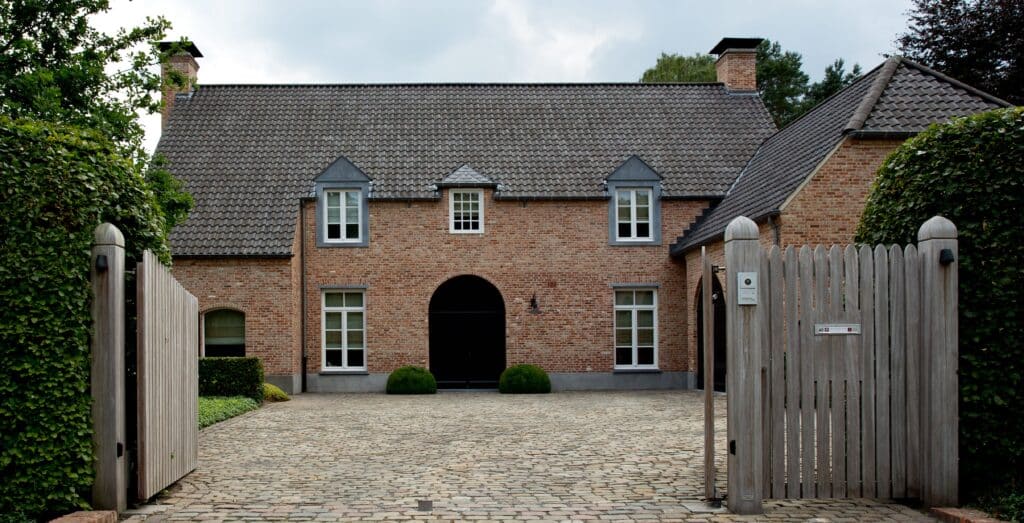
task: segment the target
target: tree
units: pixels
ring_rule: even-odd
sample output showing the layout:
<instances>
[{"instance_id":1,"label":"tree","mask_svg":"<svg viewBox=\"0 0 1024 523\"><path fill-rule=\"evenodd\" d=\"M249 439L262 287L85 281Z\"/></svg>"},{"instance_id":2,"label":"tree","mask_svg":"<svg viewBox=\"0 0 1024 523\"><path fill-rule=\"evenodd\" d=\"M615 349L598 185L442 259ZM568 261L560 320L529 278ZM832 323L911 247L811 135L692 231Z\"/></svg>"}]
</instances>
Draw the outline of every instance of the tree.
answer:
<instances>
[{"instance_id":1,"label":"tree","mask_svg":"<svg viewBox=\"0 0 1024 523\"><path fill-rule=\"evenodd\" d=\"M765 105L778 127L783 127L802 113L801 102L808 86L809 76L802 71L802 55L792 51L783 51L779 43L764 39L756 50L756 70L758 91Z\"/></svg>"},{"instance_id":2,"label":"tree","mask_svg":"<svg viewBox=\"0 0 1024 523\"><path fill-rule=\"evenodd\" d=\"M901 52L905 56L1017 105L1024 105L1024 30L1024 0L913 0L908 31L900 35L897 40Z\"/></svg>"},{"instance_id":3,"label":"tree","mask_svg":"<svg viewBox=\"0 0 1024 523\"><path fill-rule=\"evenodd\" d=\"M1019 442L1024 429L1024 330L1024 277L1020 267L1024 256L1024 229L1020 225L1020 210L1024 202L1024 108L1019 107L991 111L933 126L903 144L883 163L869 195L856 237L858 244L904 244L914 241L919 224L932 216L941 215L952 220L958 230L959 313L960 463L961 488L968 499L1006 486L1020 490L1024 484L1024 449Z\"/></svg>"},{"instance_id":4,"label":"tree","mask_svg":"<svg viewBox=\"0 0 1024 523\"><path fill-rule=\"evenodd\" d=\"M855 64L850 72L845 72L845 61L841 58L836 60L826 68L823 79L810 85L807 89L801 104L800 114L812 108L831 96L849 85L863 74L859 64Z\"/></svg>"},{"instance_id":5,"label":"tree","mask_svg":"<svg viewBox=\"0 0 1024 523\"><path fill-rule=\"evenodd\" d=\"M161 207L168 215L165 220L167 232L186 215L192 204L191 197L181 190L181 185L162 168L150 169L148 156L142 148L143 130L138 118L139 112L152 113L160 110L160 75L151 68L177 49L168 49L162 55L154 43L164 38L171 24L162 17L148 18L142 26L120 31L110 36L89 26L89 17L109 10L109 0L0 0L0 115L56 122L81 128L97 130L119 147L123 154L141 164Z\"/></svg>"},{"instance_id":6,"label":"tree","mask_svg":"<svg viewBox=\"0 0 1024 523\"><path fill-rule=\"evenodd\" d=\"M715 59L712 55L697 53L691 56L686 56L662 53L653 67L645 71L640 81L644 83L675 82L715 82L717 77L715 66Z\"/></svg>"}]
</instances>

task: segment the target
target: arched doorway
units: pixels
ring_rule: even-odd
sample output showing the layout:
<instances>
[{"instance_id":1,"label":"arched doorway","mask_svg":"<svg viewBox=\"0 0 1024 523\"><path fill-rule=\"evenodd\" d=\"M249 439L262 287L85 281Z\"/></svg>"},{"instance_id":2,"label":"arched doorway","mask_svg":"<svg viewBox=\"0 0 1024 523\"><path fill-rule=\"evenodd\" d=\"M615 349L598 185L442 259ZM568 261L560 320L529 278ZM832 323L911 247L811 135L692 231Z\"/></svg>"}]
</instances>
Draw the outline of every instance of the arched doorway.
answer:
<instances>
[{"instance_id":1,"label":"arched doorway","mask_svg":"<svg viewBox=\"0 0 1024 523\"><path fill-rule=\"evenodd\" d=\"M441 388L496 388L501 373L505 368L505 312L503 298L496 287L481 277L465 275L450 279L437 288L431 299L429 309L429 341L430 369Z\"/></svg>"},{"instance_id":2,"label":"arched doorway","mask_svg":"<svg viewBox=\"0 0 1024 523\"><path fill-rule=\"evenodd\" d=\"M717 277L712 276L712 304L714 315L714 367L713 386L715 391L725 391L726 365L726 313L723 289ZM696 308L697 316L697 389L703 389L705 380L703 359L704 355L703 308L703 284L701 280L698 284L697 304Z\"/></svg>"}]
</instances>

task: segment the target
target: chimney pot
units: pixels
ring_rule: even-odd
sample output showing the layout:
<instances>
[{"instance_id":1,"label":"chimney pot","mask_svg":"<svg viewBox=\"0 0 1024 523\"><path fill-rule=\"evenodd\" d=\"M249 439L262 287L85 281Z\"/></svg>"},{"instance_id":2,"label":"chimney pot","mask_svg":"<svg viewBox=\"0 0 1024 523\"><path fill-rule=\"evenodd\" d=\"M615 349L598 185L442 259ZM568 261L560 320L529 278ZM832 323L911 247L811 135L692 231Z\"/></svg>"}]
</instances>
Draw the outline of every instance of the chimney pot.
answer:
<instances>
[{"instance_id":1,"label":"chimney pot","mask_svg":"<svg viewBox=\"0 0 1024 523\"><path fill-rule=\"evenodd\" d=\"M761 42L762 38L724 38L709 51L719 56L716 62L716 72L718 81L724 84L729 91L756 91L757 87L756 74L756 48Z\"/></svg>"}]
</instances>

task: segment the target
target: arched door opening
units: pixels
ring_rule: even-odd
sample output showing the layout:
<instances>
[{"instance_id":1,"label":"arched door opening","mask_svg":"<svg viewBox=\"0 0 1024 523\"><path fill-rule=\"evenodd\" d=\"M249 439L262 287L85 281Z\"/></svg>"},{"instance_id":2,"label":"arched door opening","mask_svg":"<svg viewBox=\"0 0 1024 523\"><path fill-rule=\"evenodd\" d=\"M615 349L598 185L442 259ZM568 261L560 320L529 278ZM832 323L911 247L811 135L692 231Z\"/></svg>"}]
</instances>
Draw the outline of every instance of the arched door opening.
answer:
<instances>
[{"instance_id":1,"label":"arched door opening","mask_svg":"<svg viewBox=\"0 0 1024 523\"><path fill-rule=\"evenodd\" d=\"M429 343L430 369L437 381L440 388L496 388L501 373L506 366L505 341L505 312L503 298L497 288L482 278L470 275L454 277L440 285L431 298L429 309Z\"/></svg>"},{"instance_id":2,"label":"arched door opening","mask_svg":"<svg viewBox=\"0 0 1024 523\"><path fill-rule=\"evenodd\" d=\"M205 357L245 357L245 313L229 309L219 309L204 313L203 344Z\"/></svg>"},{"instance_id":3,"label":"arched door opening","mask_svg":"<svg viewBox=\"0 0 1024 523\"><path fill-rule=\"evenodd\" d=\"M725 392L726 366L726 312L724 294L721 284L716 276L712 276L712 300L714 328L714 365L713 386L715 391ZM703 303L703 281L698 281L698 288L696 312L697 320L697 389L703 389L705 381L703 358L704 360Z\"/></svg>"}]
</instances>

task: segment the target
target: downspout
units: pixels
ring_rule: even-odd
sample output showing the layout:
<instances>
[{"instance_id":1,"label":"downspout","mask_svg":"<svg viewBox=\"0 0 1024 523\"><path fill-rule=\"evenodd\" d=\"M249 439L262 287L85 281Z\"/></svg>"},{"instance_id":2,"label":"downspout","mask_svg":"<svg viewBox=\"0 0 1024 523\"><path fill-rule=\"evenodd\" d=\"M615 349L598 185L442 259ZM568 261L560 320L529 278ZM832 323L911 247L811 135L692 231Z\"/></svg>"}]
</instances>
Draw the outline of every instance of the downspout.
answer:
<instances>
[{"instance_id":1,"label":"downspout","mask_svg":"<svg viewBox=\"0 0 1024 523\"><path fill-rule=\"evenodd\" d=\"M773 237L773 245L779 246L781 249L781 240L780 227L778 223L776 215L768 215L768 223L772 231Z\"/></svg>"},{"instance_id":2,"label":"downspout","mask_svg":"<svg viewBox=\"0 0 1024 523\"><path fill-rule=\"evenodd\" d=\"M306 263L305 240L305 231L304 200L299 198L300 244L300 254L301 258L300 265L300 288L301 292L300 301L300 326L301 332L300 336L301 344L301 392L307 392L307 365L308 359L306 351L306 303L307 299L306 294Z\"/></svg>"}]
</instances>

